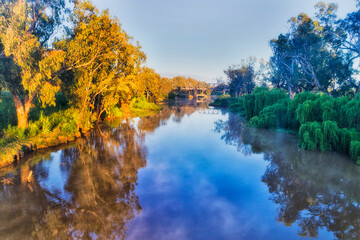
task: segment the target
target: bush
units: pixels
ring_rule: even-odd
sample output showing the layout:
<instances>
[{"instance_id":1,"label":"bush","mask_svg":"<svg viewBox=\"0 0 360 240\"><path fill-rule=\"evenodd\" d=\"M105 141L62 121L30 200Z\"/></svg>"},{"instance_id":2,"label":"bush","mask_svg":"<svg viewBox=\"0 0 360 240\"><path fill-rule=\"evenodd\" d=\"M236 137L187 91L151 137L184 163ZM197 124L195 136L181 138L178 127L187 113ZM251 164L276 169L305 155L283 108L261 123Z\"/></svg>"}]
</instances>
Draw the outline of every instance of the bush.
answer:
<instances>
[{"instance_id":1,"label":"bush","mask_svg":"<svg viewBox=\"0 0 360 240\"><path fill-rule=\"evenodd\" d=\"M154 103L149 103L143 95L142 97L133 99L130 105L131 105L133 109L144 110L149 110L156 111L162 109L159 106Z\"/></svg>"},{"instance_id":2,"label":"bush","mask_svg":"<svg viewBox=\"0 0 360 240\"><path fill-rule=\"evenodd\" d=\"M112 117L119 118L124 116L124 114L122 110L117 106L115 106L111 108L109 112L108 114L107 112L108 117Z\"/></svg>"},{"instance_id":3,"label":"bush","mask_svg":"<svg viewBox=\"0 0 360 240\"><path fill-rule=\"evenodd\" d=\"M30 120L28 127L28 135L29 137L33 137L37 135L39 132L40 134L40 128L39 130L38 124L31 121Z\"/></svg>"},{"instance_id":4,"label":"bush","mask_svg":"<svg viewBox=\"0 0 360 240\"><path fill-rule=\"evenodd\" d=\"M5 131L5 138L7 141L8 142L12 142L18 140L24 140L26 137L26 129L15 127L17 126L13 126L9 125L7 129Z\"/></svg>"},{"instance_id":5,"label":"bush","mask_svg":"<svg viewBox=\"0 0 360 240\"><path fill-rule=\"evenodd\" d=\"M49 118L50 117L44 116L43 112L41 112L39 121L37 123L39 128L42 133L46 134L51 132L52 128L52 124Z\"/></svg>"},{"instance_id":6,"label":"bush","mask_svg":"<svg viewBox=\"0 0 360 240\"><path fill-rule=\"evenodd\" d=\"M244 98L242 97L238 98L235 98L230 101L228 101L229 105L229 110L233 112L243 112L244 110Z\"/></svg>"},{"instance_id":7,"label":"bush","mask_svg":"<svg viewBox=\"0 0 360 240\"><path fill-rule=\"evenodd\" d=\"M222 107L229 107L230 105L234 100L234 98L231 98L230 95L226 95L224 96L218 96L218 97L214 102L210 104L211 106Z\"/></svg>"}]
</instances>

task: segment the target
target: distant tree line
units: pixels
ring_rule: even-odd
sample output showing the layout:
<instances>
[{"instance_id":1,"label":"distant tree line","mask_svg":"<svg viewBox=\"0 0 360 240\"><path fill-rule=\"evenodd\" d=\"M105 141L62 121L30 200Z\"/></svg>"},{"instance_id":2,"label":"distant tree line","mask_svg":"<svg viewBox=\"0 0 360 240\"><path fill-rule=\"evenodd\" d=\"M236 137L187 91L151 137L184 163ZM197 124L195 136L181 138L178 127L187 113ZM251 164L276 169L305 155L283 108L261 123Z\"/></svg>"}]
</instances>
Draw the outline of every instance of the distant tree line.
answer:
<instances>
[{"instance_id":1,"label":"distant tree line","mask_svg":"<svg viewBox=\"0 0 360 240\"><path fill-rule=\"evenodd\" d=\"M290 19L289 22L290 27L288 33L283 33L269 42L273 53L269 61L266 65L261 65L260 69L256 69L256 62L253 57L245 60L239 65L232 66L224 71L228 79L231 96L235 97L249 93L254 89L256 80L257 79L262 81L257 85L267 85L276 88L281 88L286 90L291 99L297 94L305 91L320 92L334 96L354 95L360 92L360 85L356 78L358 71L360 56L360 16L359 1L357 1L357 9L353 12L349 13L345 18L339 18L336 14L338 6L333 3L327 4L321 1L315 6L317 10L314 19L303 13Z\"/></svg>"}]
</instances>

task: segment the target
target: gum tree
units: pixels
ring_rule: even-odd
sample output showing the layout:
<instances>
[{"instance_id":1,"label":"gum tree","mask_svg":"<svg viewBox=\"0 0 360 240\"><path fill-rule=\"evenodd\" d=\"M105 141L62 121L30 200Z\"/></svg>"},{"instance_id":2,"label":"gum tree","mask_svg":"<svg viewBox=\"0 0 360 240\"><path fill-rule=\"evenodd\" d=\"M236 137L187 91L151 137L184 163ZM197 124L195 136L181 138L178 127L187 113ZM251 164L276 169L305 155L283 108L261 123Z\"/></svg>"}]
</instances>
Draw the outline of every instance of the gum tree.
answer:
<instances>
[{"instance_id":1,"label":"gum tree","mask_svg":"<svg viewBox=\"0 0 360 240\"><path fill-rule=\"evenodd\" d=\"M65 0L1 0L0 11L0 86L7 90L11 93L16 109L19 128L26 128L28 124L28 115L35 98L38 97L44 106L55 104L55 94L60 88L59 86L60 82L55 73L61 69L64 56L64 52L55 50L49 46L51 37L61 23L61 17L65 7Z\"/></svg>"}]
</instances>

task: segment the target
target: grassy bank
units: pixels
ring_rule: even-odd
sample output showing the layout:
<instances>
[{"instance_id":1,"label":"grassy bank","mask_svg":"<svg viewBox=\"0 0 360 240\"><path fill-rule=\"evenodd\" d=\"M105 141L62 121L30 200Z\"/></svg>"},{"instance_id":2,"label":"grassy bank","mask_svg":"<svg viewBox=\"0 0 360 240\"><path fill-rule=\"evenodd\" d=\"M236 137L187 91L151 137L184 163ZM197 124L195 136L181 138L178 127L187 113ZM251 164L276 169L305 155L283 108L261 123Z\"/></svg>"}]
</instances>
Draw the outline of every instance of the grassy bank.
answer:
<instances>
[{"instance_id":1,"label":"grassy bank","mask_svg":"<svg viewBox=\"0 0 360 240\"><path fill-rule=\"evenodd\" d=\"M0 131L0 168L10 165L24 157L27 153L46 148L55 146L73 141L92 129L83 129L79 128L81 119L79 111L74 108L65 108L62 110L57 109L39 111L38 113L33 113L35 119L38 114L37 120L30 120L28 128L24 129L13 126L15 122L5 118L1 122L4 127L6 122L8 126ZM142 116L151 114L160 110L161 108L155 104L147 102L143 97L139 99L134 99L130 104L120 108L115 108L104 118L108 120L130 116ZM12 114L14 110L12 105L8 105L9 101L6 95L0 106L3 111Z\"/></svg>"},{"instance_id":2,"label":"grassy bank","mask_svg":"<svg viewBox=\"0 0 360 240\"><path fill-rule=\"evenodd\" d=\"M299 146L306 150L334 151L348 154L360 165L360 94L354 98L346 97L336 98L326 95L307 92L296 95L293 99L289 99L288 95L282 90L276 89L270 90L266 88L256 88L253 93L239 98L221 98L215 101L213 105L218 106L227 107L230 111L239 112L245 115L250 125L255 127L272 129L281 128L288 130L297 132L299 139Z\"/></svg>"}]
</instances>

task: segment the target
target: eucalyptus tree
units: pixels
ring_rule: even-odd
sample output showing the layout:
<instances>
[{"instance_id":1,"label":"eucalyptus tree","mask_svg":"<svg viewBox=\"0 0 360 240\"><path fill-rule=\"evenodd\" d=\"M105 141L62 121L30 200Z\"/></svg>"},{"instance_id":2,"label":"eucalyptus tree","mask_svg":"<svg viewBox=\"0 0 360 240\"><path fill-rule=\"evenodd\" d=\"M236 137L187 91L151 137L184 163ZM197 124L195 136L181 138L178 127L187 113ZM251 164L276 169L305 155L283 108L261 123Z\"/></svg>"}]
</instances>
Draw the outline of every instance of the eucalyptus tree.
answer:
<instances>
[{"instance_id":1,"label":"eucalyptus tree","mask_svg":"<svg viewBox=\"0 0 360 240\"><path fill-rule=\"evenodd\" d=\"M128 101L135 95L138 88L136 78L141 69L141 64L145 61L146 57L142 51L140 45L131 43L131 38L122 28L118 19L112 18L107 10L101 12L92 5L90 1L76 1L72 20L74 27L71 37L57 43L56 47L65 53L66 70L71 70L73 74L73 79L64 83L67 89L68 96L72 103L80 112L80 128L87 129L91 127L93 121L100 118L102 114L108 110L113 106L121 104Z\"/></svg>"},{"instance_id":2,"label":"eucalyptus tree","mask_svg":"<svg viewBox=\"0 0 360 240\"><path fill-rule=\"evenodd\" d=\"M16 108L18 123L18 127L26 128L28 124L28 115L35 98L38 96L43 105L55 105L55 94L60 88L60 81L56 74L62 67L62 63L64 59L64 52L56 50L50 47L50 41L51 37L57 28L61 25L65 10L65 0L1 0L0 9L0 86L11 93Z\"/></svg>"},{"instance_id":3,"label":"eucalyptus tree","mask_svg":"<svg viewBox=\"0 0 360 240\"><path fill-rule=\"evenodd\" d=\"M288 33L287 35L280 34L278 38L270 41L270 45L273 53L273 55L270 59L270 67L272 72L271 81L276 87L286 89L290 98L293 98L298 91L298 87L299 81L296 76L298 72L298 65L295 58L293 56L293 52L294 50L291 44Z\"/></svg>"},{"instance_id":4,"label":"eucalyptus tree","mask_svg":"<svg viewBox=\"0 0 360 240\"><path fill-rule=\"evenodd\" d=\"M337 56L341 56L343 64L342 68L337 67L339 75L343 80L339 87L339 89L345 92L351 91L353 88L360 93L360 86L352 76L355 72L354 65L354 59L359 59L360 55L360 9L348 14L344 19L338 19L336 12L338 7L336 4L332 3L327 4L323 2L319 2L316 6L317 10L316 17L321 25L321 31L328 46Z\"/></svg>"},{"instance_id":5,"label":"eucalyptus tree","mask_svg":"<svg viewBox=\"0 0 360 240\"><path fill-rule=\"evenodd\" d=\"M239 65L230 66L227 70L224 71L229 81L230 95L233 97L238 97L241 95L251 93L255 87L255 81L254 81L256 76L255 63L256 59L251 57L246 60L243 60L241 64Z\"/></svg>"},{"instance_id":6,"label":"eucalyptus tree","mask_svg":"<svg viewBox=\"0 0 360 240\"><path fill-rule=\"evenodd\" d=\"M304 14L300 14L296 17L289 19L290 27L290 31L285 35L281 35L276 39L272 40L270 44L273 51L273 55L271 59L273 74L273 82L287 89L291 98L296 92L307 91L320 91L331 95L340 86L346 85L351 79L352 73L352 69L349 65L347 55L337 48L331 47L330 41L324 32L325 25L323 26L317 21ZM328 24L333 20L328 16L322 20Z\"/></svg>"},{"instance_id":7,"label":"eucalyptus tree","mask_svg":"<svg viewBox=\"0 0 360 240\"><path fill-rule=\"evenodd\" d=\"M154 102L161 98L161 89L160 85L162 84L162 80L160 75L158 74L152 69L145 67L139 74L137 78L139 89L138 87L139 93L137 93L141 96L145 95L148 102L150 100Z\"/></svg>"}]
</instances>

